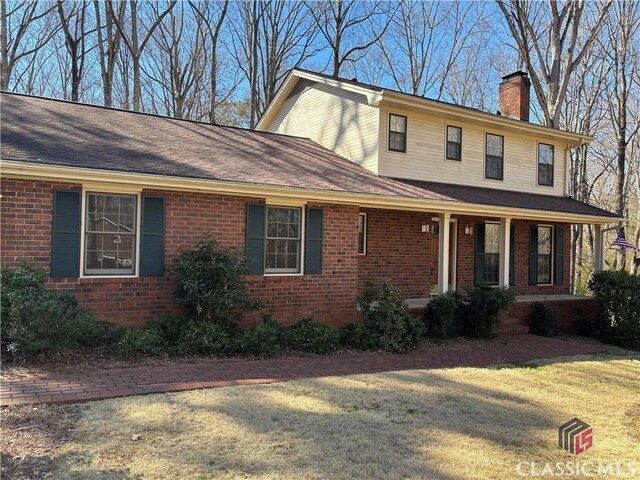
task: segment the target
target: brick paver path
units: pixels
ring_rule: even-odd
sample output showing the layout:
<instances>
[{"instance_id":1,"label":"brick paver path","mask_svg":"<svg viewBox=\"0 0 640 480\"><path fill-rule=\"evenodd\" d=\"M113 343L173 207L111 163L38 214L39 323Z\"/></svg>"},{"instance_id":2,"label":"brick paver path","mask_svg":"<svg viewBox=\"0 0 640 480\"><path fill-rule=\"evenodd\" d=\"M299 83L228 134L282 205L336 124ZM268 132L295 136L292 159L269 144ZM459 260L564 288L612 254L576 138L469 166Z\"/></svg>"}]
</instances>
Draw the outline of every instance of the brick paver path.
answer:
<instances>
[{"instance_id":1,"label":"brick paver path","mask_svg":"<svg viewBox=\"0 0 640 480\"><path fill-rule=\"evenodd\" d=\"M73 403L117 397L238 385L278 382L295 379L415 369L426 369L470 366L474 367L498 363L521 362L536 359L599 352L599 347L527 335L505 336L506 344L466 349L426 351L403 355L366 353L346 355L256 360L246 359L236 359L225 361L105 369L71 374L40 374L5 380L0 386L0 406L40 403Z\"/></svg>"}]
</instances>

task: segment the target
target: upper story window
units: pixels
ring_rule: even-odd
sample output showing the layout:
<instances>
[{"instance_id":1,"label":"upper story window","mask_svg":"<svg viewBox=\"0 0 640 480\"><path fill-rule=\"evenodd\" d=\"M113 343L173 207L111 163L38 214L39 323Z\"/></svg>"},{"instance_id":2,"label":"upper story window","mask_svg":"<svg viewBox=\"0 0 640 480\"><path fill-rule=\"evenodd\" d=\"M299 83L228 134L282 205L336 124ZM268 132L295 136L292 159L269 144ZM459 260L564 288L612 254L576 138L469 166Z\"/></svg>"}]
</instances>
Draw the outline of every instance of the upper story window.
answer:
<instances>
[{"instance_id":1,"label":"upper story window","mask_svg":"<svg viewBox=\"0 0 640 480\"><path fill-rule=\"evenodd\" d=\"M485 178L499 180L503 180L504 148L504 136L487 133L486 135L485 156Z\"/></svg>"},{"instance_id":2,"label":"upper story window","mask_svg":"<svg viewBox=\"0 0 640 480\"><path fill-rule=\"evenodd\" d=\"M301 244L301 208L275 207L268 206L267 209L267 219L265 263L265 273L296 273L300 272Z\"/></svg>"},{"instance_id":3,"label":"upper story window","mask_svg":"<svg viewBox=\"0 0 640 480\"><path fill-rule=\"evenodd\" d=\"M402 115L390 114L389 117L389 151L400 152L406 152L407 128L407 117Z\"/></svg>"},{"instance_id":4,"label":"upper story window","mask_svg":"<svg viewBox=\"0 0 640 480\"><path fill-rule=\"evenodd\" d=\"M554 146L540 143L538 146L538 185L547 186L553 186L554 152Z\"/></svg>"},{"instance_id":5,"label":"upper story window","mask_svg":"<svg viewBox=\"0 0 640 480\"><path fill-rule=\"evenodd\" d=\"M446 155L446 159L451 160L456 160L460 162L461 158L462 128L454 126L447 125L447 136Z\"/></svg>"},{"instance_id":6,"label":"upper story window","mask_svg":"<svg viewBox=\"0 0 640 480\"><path fill-rule=\"evenodd\" d=\"M358 245L358 253L362 255L366 254L366 247L367 225L367 213L359 213L359 222Z\"/></svg>"},{"instance_id":7,"label":"upper story window","mask_svg":"<svg viewBox=\"0 0 640 480\"><path fill-rule=\"evenodd\" d=\"M110 194L104 193L87 193L86 202L86 213L84 229L84 275L135 275L135 259L137 240L137 196L133 195Z\"/></svg>"}]
</instances>

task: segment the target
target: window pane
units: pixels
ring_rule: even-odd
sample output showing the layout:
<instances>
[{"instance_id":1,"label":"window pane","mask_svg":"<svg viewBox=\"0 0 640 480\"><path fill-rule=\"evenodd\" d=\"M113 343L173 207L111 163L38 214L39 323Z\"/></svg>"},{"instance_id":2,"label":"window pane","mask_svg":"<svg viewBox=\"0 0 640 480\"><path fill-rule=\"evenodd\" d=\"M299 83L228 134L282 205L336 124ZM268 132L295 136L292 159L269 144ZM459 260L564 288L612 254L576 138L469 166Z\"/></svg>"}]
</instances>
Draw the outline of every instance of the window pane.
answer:
<instances>
[{"instance_id":1,"label":"window pane","mask_svg":"<svg viewBox=\"0 0 640 480\"><path fill-rule=\"evenodd\" d=\"M461 143L461 139L462 129L458 127L448 126L447 129L447 140L450 142Z\"/></svg>"},{"instance_id":2,"label":"window pane","mask_svg":"<svg viewBox=\"0 0 640 480\"><path fill-rule=\"evenodd\" d=\"M85 228L85 273L89 275L94 274L100 275L119 274L133 274L135 270L136 230L136 197L131 195L123 195L87 193Z\"/></svg>"},{"instance_id":3,"label":"window pane","mask_svg":"<svg viewBox=\"0 0 640 480\"><path fill-rule=\"evenodd\" d=\"M553 165L539 164L538 169L538 181L539 185L552 186L553 184Z\"/></svg>"},{"instance_id":4,"label":"window pane","mask_svg":"<svg viewBox=\"0 0 640 480\"><path fill-rule=\"evenodd\" d=\"M499 254L491 253L493 254L485 254L484 279L485 284L489 284L490 285L495 284L497 285L499 281Z\"/></svg>"},{"instance_id":5,"label":"window pane","mask_svg":"<svg viewBox=\"0 0 640 480\"><path fill-rule=\"evenodd\" d=\"M447 159L449 159L460 160L461 156L461 146L459 143L449 142L451 141L447 142Z\"/></svg>"},{"instance_id":6,"label":"window pane","mask_svg":"<svg viewBox=\"0 0 640 480\"><path fill-rule=\"evenodd\" d=\"M363 254L365 253L365 245L366 223L366 215L359 215L359 226L358 249L358 253Z\"/></svg>"},{"instance_id":7,"label":"window pane","mask_svg":"<svg viewBox=\"0 0 640 480\"><path fill-rule=\"evenodd\" d=\"M267 232L265 260L265 269L274 272L282 271L285 272L294 272L299 270L300 259L299 261L301 218L301 208L267 207Z\"/></svg>"},{"instance_id":8,"label":"window pane","mask_svg":"<svg viewBox=\"0 0 640 480\"><path fill-rule=\"evenodd\" d=\"M491 134L487 134L486 138L487 146L487 155L499 157L503 157L503 137Z\"/></svg>"},{"instance_id":9,"label":"window pane","mask_svg":"<svg viewBox=\"0 0 640 480\"><path fill-rule=\"evenodd\" d=\"M500 224L485 224L485 254L500 254Z\"/></svg>"},{"instance_id":10,"label":"window pane","mask_svg":"<svg viewBox=\"0 0 640 480\"><path fill-rule=\"evenodd\" d=\"M498 157L490 156L488 155L486 159L486 177L492 179L502 179L502 158Z\"/></svg>"},{"instance_id":11,"label":"window pane","mask_svg":"<svg viewBox=\"0 0 640 480\"><path fill-rule=\"evenodd\" d=\"M406 118L402 116L394 115L390 115L390 131L395 132L406 133Z\"/></svg>"},{"instance_id":12,"label":"window pane","mask_svg":"<svg viewBox=\"0 0 640 480\"><path fill-rule=\"evenodd\" d=\"M551 254L551 227L538 227L538 255Z\"/></svg>"},{"instance_id":13,"label":"window pane","mask_svg":"<svg viewBox=\"0 0 640 480\"><path fill-rule=\"evenodd\" d=\"M539 144L538 149L538 162L541 164L552 165L553 163L554 150L552 145Z\"/></svg>"},{"instance_id":14,"label":"window pane","mask_svg":"<svg viewBox=\"0 0 640 480\"><path fill-rule=\"evenodd\" d=\"M551 255L538 255L538 284L551 284Z\"/></svg>"},{"instance_id":15,"label":"window pane","mask_svg":"<svg viewBox=\"0 0 640 480\"><path fill-rule=\"evenodd\" d=\"M390 150L405 151L405 137L403 133L390 132Z\"/></svg>"}]
</instances>

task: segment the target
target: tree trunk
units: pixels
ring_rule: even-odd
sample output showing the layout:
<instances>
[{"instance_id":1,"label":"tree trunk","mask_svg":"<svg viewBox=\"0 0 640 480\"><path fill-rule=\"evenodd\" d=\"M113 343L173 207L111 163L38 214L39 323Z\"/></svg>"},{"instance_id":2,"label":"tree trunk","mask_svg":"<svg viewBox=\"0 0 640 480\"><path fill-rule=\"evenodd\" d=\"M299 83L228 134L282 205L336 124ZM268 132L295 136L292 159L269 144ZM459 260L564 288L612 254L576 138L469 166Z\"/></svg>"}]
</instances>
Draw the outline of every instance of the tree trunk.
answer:
<instances>
[{"instance_id":1,"label":"tree trunk","mask_svg":"<svg viewBox=\"0 0 640 480\"><path fill-rule=\"evenodd\" d=\"M1 52L0 67L0 89L4 90L8 90L9 86L9 76L8 45L8 33L7 31L8 27L6 11L6 0L0 0L0 48Z\"/></svg>"}]
</instances>

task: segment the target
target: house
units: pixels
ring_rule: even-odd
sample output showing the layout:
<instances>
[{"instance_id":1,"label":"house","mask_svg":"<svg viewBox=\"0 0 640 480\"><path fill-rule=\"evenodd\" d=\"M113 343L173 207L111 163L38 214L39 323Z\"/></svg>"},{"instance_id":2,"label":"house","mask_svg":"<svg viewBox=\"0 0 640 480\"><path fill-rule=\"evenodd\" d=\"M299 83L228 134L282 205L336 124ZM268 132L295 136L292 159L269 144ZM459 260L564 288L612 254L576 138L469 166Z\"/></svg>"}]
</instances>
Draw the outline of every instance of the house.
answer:
<instances>
[{"instance_id":1,"label":"house","mask_svg":"<svg viewBox=\"0 0 640 480\"><path fill-rule=\"evenodd\" d=\"M586 300L569 296L570 225L577 223L594 224L597 232L620 219L613 214L567 197L568 151L591 138L508 118L525 91L513 90L510 84L527 80L521 75L507 78L501 117L357 83L294 69L255 131L3 92L1 96L1 247L3 265L15 265L25 261L50 271L49 288L71 290L103 319L138 327L178 308L173 303L174 283L169 272L179 251L191 248L208 232L223 245L244 248L253 268L246 280L251 294L265 300L265 310L286 325L310 314L336 326L359 318L355 302L368 276L393 280L407 296L410 307L421 308L432 294L477 285L510 285L519 296L521 312L538 298L552 302L570 323L578 306L590 308Z\"/></svg>"}]
</instances>

